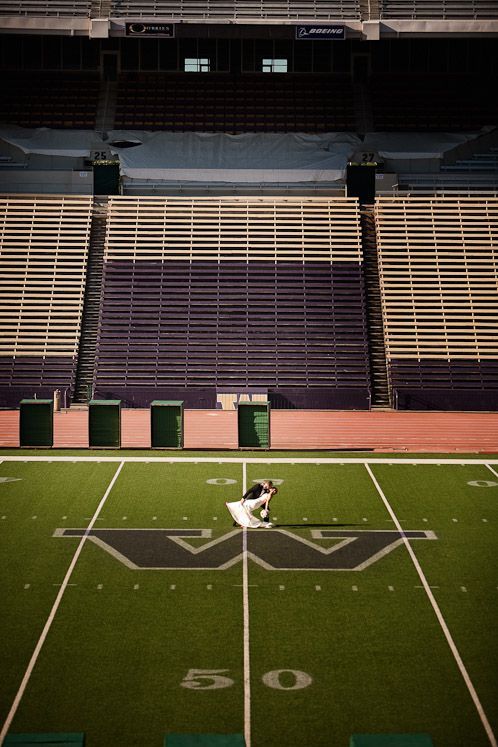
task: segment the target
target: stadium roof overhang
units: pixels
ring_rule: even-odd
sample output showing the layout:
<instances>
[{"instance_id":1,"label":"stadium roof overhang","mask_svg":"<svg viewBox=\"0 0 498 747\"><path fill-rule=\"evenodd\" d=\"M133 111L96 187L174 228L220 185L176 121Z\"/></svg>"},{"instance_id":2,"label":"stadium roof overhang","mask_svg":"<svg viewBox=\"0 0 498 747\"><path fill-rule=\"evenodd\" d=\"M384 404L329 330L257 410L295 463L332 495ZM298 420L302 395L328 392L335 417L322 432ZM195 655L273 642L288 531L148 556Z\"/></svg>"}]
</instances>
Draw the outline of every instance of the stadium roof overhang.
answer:
<instances>
[{"instance_id":1,"label":"stadium roof overhang","mask_svg":"<svg viewBox=\"0 0 498 747\"><path fill-rule=\"evenodd\" d=\"M176 37L207 35L214 38L217 34L225 38L259 37L264 29L264 37L294 38L296 26L306 24L317 26L339 25L344 27L346 38L370 40L410 37L449 37L498 36L498 19L492 20L406 20L387 19L379 20L332 20L326 23L303 17L298 19L284 18L195 18L182 19L166 17L162 18L117 18L33 17L22 15L0 16L0 33L87 36L91 38L126 37L126 25L135 22L155 24L174 24Z\"/></svg>"}]
</instances>

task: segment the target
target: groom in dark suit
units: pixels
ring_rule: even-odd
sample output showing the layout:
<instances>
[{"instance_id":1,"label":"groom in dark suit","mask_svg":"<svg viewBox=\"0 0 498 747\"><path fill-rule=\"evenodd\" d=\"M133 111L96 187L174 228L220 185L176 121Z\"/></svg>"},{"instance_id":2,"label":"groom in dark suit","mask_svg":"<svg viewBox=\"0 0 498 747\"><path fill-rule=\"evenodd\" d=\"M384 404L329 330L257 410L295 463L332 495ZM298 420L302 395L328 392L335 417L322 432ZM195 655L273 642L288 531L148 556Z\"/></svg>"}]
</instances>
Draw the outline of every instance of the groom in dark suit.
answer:
<instances>
[{"instance_id":1,"label":"groom in dark suit","mask_svg":"<svg viewBox=\"0 0 498 747\"><path fill-rule=\"evenodd\" d=\"M241 501L243 504L246 500L257 499L262 495L267 492L271 492L273 495L273 484L271 480L266 480L261 483L257 483L247 490L243 496ZM267 515L263 520L267 524L270 520L269 511ZM233 526L237 526L237 522L233 521Z\"/></svg>"}]
</instances>

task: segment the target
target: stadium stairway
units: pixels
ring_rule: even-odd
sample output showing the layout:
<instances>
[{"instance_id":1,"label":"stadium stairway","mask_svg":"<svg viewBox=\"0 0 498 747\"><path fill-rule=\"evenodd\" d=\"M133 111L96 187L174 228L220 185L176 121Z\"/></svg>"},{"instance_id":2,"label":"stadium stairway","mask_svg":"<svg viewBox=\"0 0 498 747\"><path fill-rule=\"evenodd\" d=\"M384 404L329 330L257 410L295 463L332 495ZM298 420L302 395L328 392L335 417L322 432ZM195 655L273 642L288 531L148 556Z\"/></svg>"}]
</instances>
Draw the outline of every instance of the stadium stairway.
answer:
<instances>
[{"instance_id":1,"label":"stadium stairway","mask_svg":"<svg viewBox=\"0 0 498 747\"><path fill-rule=\"evenodd\" d=\"M114 122L116 111L118 85L117 81L102 81L99 96L96 115L96 130L103 131L112 130L114 127Z\"/></svg>"},{"instance_id":2,"label":"stadium stairway","mask_svg":"<svg viewBox=\"0 0 498 747\"><path fill-rule=\"evenodd\" d=\"M391 405L384 339L384 335L377 255L377 249L375 223L373 206L363 205L360 214L360 220L362 239L363 261L365 284L367 299L367 320L369 344L369 359L372 391L371 396L371 409L389 409Z\"/></svg>"},{"instance_id":3,"label":"stadium stairway","mask_svg":"<svg viewBox=\"0 0 498 747\"><path fill-rule=\"evenodd\" d=\"M82 322L76 377L75 390L73 401L77 404L85 404L91 397L94 370L102 284L104 247L106 233L107 199L99 197L94 199L90 237L90 241Z\"/></svg>"}]
</instances>

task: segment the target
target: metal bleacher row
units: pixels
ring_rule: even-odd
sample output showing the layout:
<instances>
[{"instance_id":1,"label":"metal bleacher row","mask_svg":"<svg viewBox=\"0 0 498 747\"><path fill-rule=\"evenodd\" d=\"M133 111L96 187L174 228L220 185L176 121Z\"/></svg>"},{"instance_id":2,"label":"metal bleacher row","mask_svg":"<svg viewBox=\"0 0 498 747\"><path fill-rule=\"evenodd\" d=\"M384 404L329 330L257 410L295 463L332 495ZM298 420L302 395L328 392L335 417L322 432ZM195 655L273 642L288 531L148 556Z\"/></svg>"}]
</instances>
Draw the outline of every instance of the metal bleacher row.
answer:
<instances>
[{"instance_id":1,"label":"metal bleacher row","mask_svg":"<svg viewBox=\"0 0 498 747\"><path fill-rule=\"evenodd\" d=\"M228 18L241 20L255 18L269 19L276 18L301 18L325 20L360 19L360 0L204 0L177 0L114 0L111 5L111 15L118 17L164 17L181 20L194 18L220 20Z\"/></svg>"},{"instance_id":2,"label":"metal bleacher row","mask_svg":"<svg viewBox=\"0 0 498 747\"><path fill-rule=\"evenodd\" d=\"M302 406L311 399L330 404L334 399L348 406L368 406L368 356L357 200L350 199L284 198L114 198L110 200L105 255L105 278L95 382L96 390L144 405L156 390L191 390L184 396L197 403L195 388L210 390L213 402L217 388L265 387L289 396L294 403Z\"/></svg>"},{"instance_id":3,"label":"metal bleacher row","mask_svg":"<svg viewBox=\"0 0 498 747\"><path fill-rule=\"evenodd\" d=\"M0 15L6 15L55 16L80 16L89 17L91 13L92 4L91 0L1 0L0 5Z\"/></svg>"},{"instance_id":4,"label":"metal bleacher row","mask_svg":"<svg viewBox=\"0 0 498 747\"><path fill-rule=\"evenodd\" d=\"M498 18L498 5L495 0L380 0L380 17L387 19L442 19L446 20L483 19L489 19Z\"/></svg>"},{"instance_id":5,"label":"metal bleacher row","mask_svg":"<svg viewBox=\"0 0 498 747\"><path fill-rule=\"evenodd\" d=\"M338 75L329 77L307 75L247 74L236 76L225 74L145 74L129 73L121 77L118 92L115 122L115 128L146 128L177 131L270 132L325 132L355 129L355 115L352 85L350 77Z\"/></svg>"},{"instance_id":6,"label":"metal bleacher row","mask_svg":"<svg viewBox=\"0 0 498 747\"><path fill-rule=\"evenodd\" d=\"M52 394L55 388L72 389L78 349L85 285L92 202L90 197L68 196L53 197L41 195L37 196L0 196L0 389L2 393L2 404L16 405L25 393Z\"/></svg>"},{"instance_id":7,"label":"metal bleacher row","mask_svg":"<svg viewBox=\"0 0 498 747\"><path fill-rule=\"evenodd\" d=\"M258 389L272 392L280 407L369 408L368 336L358 203L353 198L209 198L115 197L109 199L106 226L105 259L94 375L96 396L118 398L128 405L146 405L154 398L183 399L189 407L213 406L216 390ZM375 215L386 353L393 404L401 409L497 409L498 401L498 197L401 197L377 199ZM92 208L92 197L4 196L0 200L0 332L0 406L14 406L24 396L45 396L58 387L73 391L79 341Z\"/></svg>"},{"instance_id":8,"label":"metal bleacher row","mask_svg":"<svg viewBox=\"0 0 498 747\"><path fill-rule=\"evenodd\" d=\"M498 198L383 197L377 201L375 211L386 352L392 388L400 406L415 409L430 407L477 409L498 407Z\"/></svg>"}]
</instances>

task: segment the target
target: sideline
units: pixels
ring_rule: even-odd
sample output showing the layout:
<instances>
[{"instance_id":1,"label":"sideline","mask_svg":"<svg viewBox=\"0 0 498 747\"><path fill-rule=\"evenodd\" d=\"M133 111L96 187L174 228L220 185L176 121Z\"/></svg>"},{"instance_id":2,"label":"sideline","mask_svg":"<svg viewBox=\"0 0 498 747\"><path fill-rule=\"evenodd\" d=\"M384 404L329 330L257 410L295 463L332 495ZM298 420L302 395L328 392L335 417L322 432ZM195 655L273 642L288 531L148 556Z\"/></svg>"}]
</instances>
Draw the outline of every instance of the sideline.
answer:
<instances>
[{"instance_id":1,"label":"sideline","mask_svg":"<svg viewBox=\"0 0 498 747\"><path fill-rule=\"evenodd\" d=\"M158 463L203 463L220 464L224 463L247 464L377 464L421 464L444 465L498 465L498 459L470 458L465 459L433 458L389 458L385 457L377 458L368 456L362 457L345 457L283 458L259 457L253 458L235 457L152 457L108 456L61 456L57 455L51 456L4 456L0 455L0 460L4 462L10 461L25 462L83 462Z\"/></svg>"},{"instance_id":2,"label":"sideline","mask_svg":"<svg viewBox=\"0 0 498 747\"><path fill-rule=\"evenodd\" d=\"M364 465L371 478L385 506L394 522L396 527L401 534L402 538L438 620L448 644L469 692L476 708L481 721L492 747L498 747L496 739L479 698L447 625L429 584L408 539L404 533L400 523L394 511L390 505L377 480L373 474L368 464Z\"/></svg>"},{"instance_id":3,"label":"sideline","mask_svg":"<svg viewBox=\"0 0 498 747\"><path fill-rule=\"evenodd\" d=\"M0 735L0 746L6 737L25 691L37 661L38 657L43 646L71 577L84 545L119 475L124 463L122 460L111 481L78 545L51 610L30 660L10 710L3 725Z\"/></svg>"}]
</instances>

